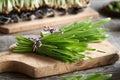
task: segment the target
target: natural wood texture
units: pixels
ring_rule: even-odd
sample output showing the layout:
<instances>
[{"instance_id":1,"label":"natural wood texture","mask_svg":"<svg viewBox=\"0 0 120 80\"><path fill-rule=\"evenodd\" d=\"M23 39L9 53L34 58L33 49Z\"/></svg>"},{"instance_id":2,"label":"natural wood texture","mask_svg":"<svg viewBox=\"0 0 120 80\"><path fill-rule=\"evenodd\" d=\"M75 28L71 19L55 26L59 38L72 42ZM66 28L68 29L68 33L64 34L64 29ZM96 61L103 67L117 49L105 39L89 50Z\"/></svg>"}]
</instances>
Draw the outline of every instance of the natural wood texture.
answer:
<instances>
[{"instance_id":1,"label":"natural wood texture","mask_svg":"<svg viewBox=\"0 0 120 80\"><path fill-rule=\"evenodd\" d=\"M119 57L117 53L118 53L118 50L108 42L107 41L103 41L100 43L93 43L89 44L90 47L100 51L104 51L106 53L102 53L97 51L85 51L84 54L85 54L92 57L94 59L81 59L76 63L66 63L53 59L46 57L42 57L44 56L37 55L33 53L25 53L27 54L23 53L24 54L13 53L9 51L3 52L0 53L0 72L18 72L23 73L35 78L43 77L53 75L60 74L73 71L86 69L95 67L100 66L101 66L114 63Z\"/></svg>"},{"instance_id":2,"label":"natural wood texture","mask_svg":"<svg viewBox=\"0 0 120 80\"><path fill-rule=\"evenodd\" d=\"M57 25L70 23L70 22L82 20L86 18L91 17L95 18L98 17L98 13L94 10L91 8L86 8L84 11L79 13L80 14L72 15L58 16L56 16L51 18L37 19L39 20L26 21L17 23L13 23L4 25L0 25L0 32L7 33L12 33L24 31L36 29L38 29L44 26L44 25L48 26L46 25L52 26Z\"/></svg>"}]
</instances>

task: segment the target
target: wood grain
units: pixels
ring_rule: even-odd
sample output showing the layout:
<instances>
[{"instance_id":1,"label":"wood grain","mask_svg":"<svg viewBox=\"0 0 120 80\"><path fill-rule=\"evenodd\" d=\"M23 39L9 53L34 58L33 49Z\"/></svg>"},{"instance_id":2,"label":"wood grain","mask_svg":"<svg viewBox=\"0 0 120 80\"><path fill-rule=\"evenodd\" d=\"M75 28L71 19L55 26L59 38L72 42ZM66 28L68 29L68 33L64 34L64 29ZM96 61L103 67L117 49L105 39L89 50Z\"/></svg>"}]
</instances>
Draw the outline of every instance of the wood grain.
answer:
<instances>
[{"instance_id":1,"label":"wood grain","mask_svg":"<svg viewBox=\"0 0 120 80\"><path fill-rule=\"evenodd\" d=\"M85 19L89 17L93 17L94 18L98 17L98 13L94 10L91 8L86 8L84 11L79 13L80 14L72 15L68 15L68 14L64 16L56 16L52 18L36 19L38 20L26 21L17 23L13 23L4 25L0 25L0 32L7 33L12 33L24 31L36 29L38 29L44 26L44 25L49 26L53 26L62 24L66 24L72 22L81 20Z\"/></svg>"},{"instance_id":2,"label":"wood grain","mask_svg":"<svg viewBox=\"0 0 120 80\"><path fill-rule=\"evenodd\" d=\"M108 42L107 41L103 41L100 43L93 43L89 44L90 47L100 51L104 51L105 53L100 52L96 51L86 51L82 54L88 55L86 56L90 56L94 59L90 59L84 58L86 59L80 59L78 62L74 63L66 63L50 58L38 55L37 55L34 53L26 53L22 54L18 53L13 53L9 51L3 52L0 53L0 72L18 72L23 73L35 78L43 77L48 76L59 74L70 72L78 70L81 70L95 67L99 66L108 65L106 64L111 64L118 60L119 57L117 53L118 53L118 50Z\"/></svg>"}]
</instances>

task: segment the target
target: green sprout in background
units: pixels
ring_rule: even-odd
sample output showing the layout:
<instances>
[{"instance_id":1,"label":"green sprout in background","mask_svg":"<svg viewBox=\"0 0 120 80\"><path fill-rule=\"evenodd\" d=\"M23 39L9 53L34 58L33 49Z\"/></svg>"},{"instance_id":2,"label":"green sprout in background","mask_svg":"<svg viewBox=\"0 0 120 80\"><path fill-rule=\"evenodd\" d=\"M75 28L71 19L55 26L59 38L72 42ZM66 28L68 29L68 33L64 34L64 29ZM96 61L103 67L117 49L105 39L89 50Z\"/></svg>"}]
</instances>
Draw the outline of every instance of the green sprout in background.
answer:
<instances>
[{"instance_id":1,"label":"green sprout in background","mask_svg":"<svg viewBox=\"0 0 120 80\"><path fill-rule=\"evenodd\" d=\"M62 80L107 80L112 77L112 74L102 75L104 74L98 73L92 73L79 75L77 73L74 73L70 74L59 79Z\"/></svg>"}]
</instances>

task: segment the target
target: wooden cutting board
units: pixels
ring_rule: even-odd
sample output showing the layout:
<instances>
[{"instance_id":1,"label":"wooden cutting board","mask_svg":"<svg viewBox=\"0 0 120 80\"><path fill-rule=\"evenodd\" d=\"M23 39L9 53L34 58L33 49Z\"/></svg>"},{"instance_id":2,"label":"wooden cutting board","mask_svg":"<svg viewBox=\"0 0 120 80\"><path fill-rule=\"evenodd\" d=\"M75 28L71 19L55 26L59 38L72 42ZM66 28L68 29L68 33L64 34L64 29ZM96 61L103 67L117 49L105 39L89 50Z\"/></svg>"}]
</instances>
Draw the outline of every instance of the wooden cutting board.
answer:
<instances>
[{"instance_id":1,"label":"wooden cutting board","mask_svg":"<svg viewBox=\"0 0 120 80\"><path fill-rule=\"evenodd\" d=\"M103 41L99 43L92 43L88 45L92 48L94 48L99 51L97 51L85 51L84 54L92 57L94 59L80 59L78 62L74 63L66 63L50 58L41 56L34 53L22 53L24 54L17 53L13 53L9 51L3 52L0 53L0 72L18 72L23 73L35 78L43 77L48 76L59 74L70 72L78 70L81 70L96 67L105 65L114 63L116 61L119 59L118 52L118 50L112 45L107 41ZM102 51L104 51L104 54L103 52L99 52Z\"/></svg>"},{"instance_id":2,"label":"wooden cutting board","mask_svg":"<svg viewBox=\"0 0 120 80\"><path fill-rule=\"evenodd\" d=\"M62 24L66 24L74 21L77 21L85 19L89 17L97 18L99 14L94 10L91 8L86 8L84 11L79 13L75 15L68 15L68 14L64 16L57 16L49 18L38 19L30 21L26 21L17 23L13 23L4 25L0 25L0 32L7 33L12 33L24 31L36 29L38 29L44 26L44 25L49 26L53 26Z\"/></svg>"}]
</instances>

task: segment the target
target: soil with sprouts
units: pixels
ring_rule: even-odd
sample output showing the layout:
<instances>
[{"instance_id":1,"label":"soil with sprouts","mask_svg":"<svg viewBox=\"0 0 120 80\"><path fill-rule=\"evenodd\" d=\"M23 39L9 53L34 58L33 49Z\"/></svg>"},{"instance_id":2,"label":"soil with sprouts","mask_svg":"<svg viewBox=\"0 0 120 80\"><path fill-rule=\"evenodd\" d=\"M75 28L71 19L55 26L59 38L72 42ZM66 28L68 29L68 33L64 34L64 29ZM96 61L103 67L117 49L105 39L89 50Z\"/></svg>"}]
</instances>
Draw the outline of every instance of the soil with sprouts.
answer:
<instances>
[{"instance_id":1,"label":"soil with sprouts","mask_svg":"<svg viewBox=\"0 0 120 80\"><path fill-rule=\"evenodd\" d=\"M19 13L18 11L14 9L8 13L7 14L3 13L0 13L0 23L1 25L10 23L14 23L23 21L27 21L37 19L41 19L45 17L53 17L57 15L58 16L63 16L67 14L76 14L84 10L85 7L81 8L75 7L71 7L66 10L67 9L61 8L56 8L52 7L52 8L46 5L42 6L38 8L37 8L34 10L21 10Z\"/></svg>"}]
</instances>

